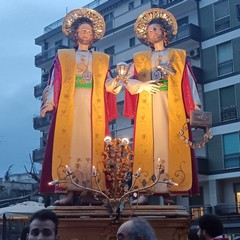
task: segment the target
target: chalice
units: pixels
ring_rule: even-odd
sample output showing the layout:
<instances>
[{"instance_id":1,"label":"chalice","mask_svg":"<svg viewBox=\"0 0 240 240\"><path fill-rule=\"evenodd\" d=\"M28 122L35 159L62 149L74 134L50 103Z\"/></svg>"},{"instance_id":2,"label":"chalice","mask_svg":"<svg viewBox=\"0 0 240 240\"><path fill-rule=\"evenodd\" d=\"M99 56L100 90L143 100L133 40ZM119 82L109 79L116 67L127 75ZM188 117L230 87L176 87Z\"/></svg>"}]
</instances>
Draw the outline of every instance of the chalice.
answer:
<instances>
[{"instance_id":1,"label":"chalice","mask_svg":"<svg viewBox=\"0 0 240 240\"><path fill-rule=\"evenodd\" d=\"M127 63L123 62L121 62L117 64L117 69L118 75L117 77L123 81L123 83L127 84L125 83L127 83L127 79L125 77L127 73L129 67Z\"/></svg>"}]
</instances>

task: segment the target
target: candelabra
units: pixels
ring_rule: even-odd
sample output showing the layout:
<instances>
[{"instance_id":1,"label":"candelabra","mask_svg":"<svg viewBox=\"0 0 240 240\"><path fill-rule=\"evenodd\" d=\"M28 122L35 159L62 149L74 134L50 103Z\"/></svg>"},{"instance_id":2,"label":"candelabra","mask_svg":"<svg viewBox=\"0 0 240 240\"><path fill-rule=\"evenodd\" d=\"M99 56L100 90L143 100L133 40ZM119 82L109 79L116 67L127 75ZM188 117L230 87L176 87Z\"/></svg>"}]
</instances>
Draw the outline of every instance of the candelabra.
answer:
<instances>
[{"instance_id":1,"label":"candelabra","mask_svg":"<svg viewBox=\"0 0 240 240\"><path fill-rule=\"evenodd\" d=\"M106 185L106 189L103 190L99 185L99 174L95 166L92 167L92 178L95 182L96 188L87 187L79 184L74 181L74 175L70 168L66 165L66 180L55 180L49 183L51 185L58 185L62 183L69 183L73 185L79 189L84 191L88 191L100 196L103 198L103 203L106 207L109 213L111 218L116 218L121 213L124 208L126 202L130 202L130 196L137 193L145 191L151 188L155 185L159 183L165 184L168 186L178 185L176 183L166 178L162 180L160 180L161 175L164 173L164 169L161 163L160 159L158 159L157 170L157 175L152 182L148 184L141 187L136 188L136 181L140 178L142 169L140 168L133 174L133 156L134 154L129 145L129 142L127 138L119 139L121 138L116 138L112 140L109 136L104 139L105 143L105 148L103 153L104 157L103 163Z\"/></svg>"}]
</instances>

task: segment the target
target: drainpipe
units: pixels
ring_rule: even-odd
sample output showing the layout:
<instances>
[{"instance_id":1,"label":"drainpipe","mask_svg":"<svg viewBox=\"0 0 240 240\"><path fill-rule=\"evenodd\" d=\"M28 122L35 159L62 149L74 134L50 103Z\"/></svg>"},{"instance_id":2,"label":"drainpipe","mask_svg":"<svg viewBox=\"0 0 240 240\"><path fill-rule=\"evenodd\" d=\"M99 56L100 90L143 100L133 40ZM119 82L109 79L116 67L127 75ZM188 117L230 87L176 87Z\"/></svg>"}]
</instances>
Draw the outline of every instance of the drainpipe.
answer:
<instances>
[{"instance_id":1,"label":"drainpipe","mask_svg":"<svg viewBox=\"0 0 240 240\"><path fill-rule=\"evenodd\" d=\"M197 5L197 11L198 25L201 31L201 25L200 27L201 20L200 15L200 11L199 2L202 0L195 0ZM199 44L200 54L200 67L202 67L202 39L201 39Z\"/></svg>"},{"instance_id":2,"label":"drainpipe","mask_svg":"<svg viewBox=\"0 0 240 240\"><path fill-rule=\"evenodd\" d=\"M2 239L5 240L7 239L6 232L7 228L6 230L7 226L7 220L5 212L3 215L3 226Z\"/></svg>"}]
</instances>

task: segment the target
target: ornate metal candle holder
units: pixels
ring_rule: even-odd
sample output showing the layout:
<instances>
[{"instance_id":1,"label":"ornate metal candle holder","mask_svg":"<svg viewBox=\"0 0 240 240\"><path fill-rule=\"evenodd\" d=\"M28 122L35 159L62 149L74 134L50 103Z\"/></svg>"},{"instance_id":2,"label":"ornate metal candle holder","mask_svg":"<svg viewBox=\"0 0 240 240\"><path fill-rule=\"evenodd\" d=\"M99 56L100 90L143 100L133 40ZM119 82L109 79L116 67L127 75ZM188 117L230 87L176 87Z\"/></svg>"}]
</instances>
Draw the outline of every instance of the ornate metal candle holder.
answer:
<instances>
[{"instance_id":1,"label":"ornate metal candle holder","mask_svg":"<svg viewBox=\"0 0 240 240\"><path fill-rule=\"evenodd\" d=\"M151 183L145 184L141 188L137 188L135 184L137 180L141 175L141 171L140 167L133 175L133 156L134 154L130 148L128 139L124 138L116 138L112 140L109 136L104 139L105 143L105 148L103 153L104 157L103 163L104 167L104 171L106 183L106 189L103 190L99 185L99 175L97 170L94 165L92 168L92 178L93 178L98 189L87 187L80 185L74 181L74 175L68 166L66 166L66 180L55 180L49 183L51 185L58 185L62 183L70 183L76 187L83 191L88 191L93 193L103 198L103 203L106 207L109 213L111 218L115 218L119 216L123 209L126 202L130 202L130 198L133 194L146 191L154 186L155 184L160 183L166 184L169 186L178 185L165 177L164 181L159 179L164 172L160 159L159 159L157 167L158 172L157 176L153 176Z\"/></svg>"}]
</instances>

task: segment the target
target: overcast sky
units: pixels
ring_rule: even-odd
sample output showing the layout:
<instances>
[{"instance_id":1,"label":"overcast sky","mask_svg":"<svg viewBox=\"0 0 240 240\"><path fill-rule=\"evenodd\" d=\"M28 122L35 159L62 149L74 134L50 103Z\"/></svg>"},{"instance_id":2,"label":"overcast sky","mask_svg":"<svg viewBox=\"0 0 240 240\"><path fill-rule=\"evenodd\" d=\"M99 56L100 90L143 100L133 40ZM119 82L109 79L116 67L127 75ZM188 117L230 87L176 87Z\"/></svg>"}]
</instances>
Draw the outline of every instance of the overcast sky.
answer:
<instances>
[{"instance_id":1,"label":"overcast sky","mask_svg":"<svg viewBox=\"0 0 240 240\"><path fill-rule=\"evenodd\" d=\"M33 129L33 116L39 114L39 110L40 102L34 98L34 86L40 83L41 73L40 69L35 67L34 62L34 56L41 52L41 48L34 44L36 38L43 34L43 28L65 16L67 11L82 7L93 1L90 0L43 0L39 1L31 0L0 0L0 28L1 32L0 41L0 131L0 177L3 177L9 166L14 164L11 170L12 173L20 173L25 172L24 165L30 167L29 153L32 155L32 150L39 148L39 141L40 133Z\"/></svg>"}]
</instances>

